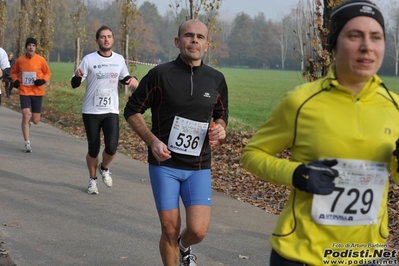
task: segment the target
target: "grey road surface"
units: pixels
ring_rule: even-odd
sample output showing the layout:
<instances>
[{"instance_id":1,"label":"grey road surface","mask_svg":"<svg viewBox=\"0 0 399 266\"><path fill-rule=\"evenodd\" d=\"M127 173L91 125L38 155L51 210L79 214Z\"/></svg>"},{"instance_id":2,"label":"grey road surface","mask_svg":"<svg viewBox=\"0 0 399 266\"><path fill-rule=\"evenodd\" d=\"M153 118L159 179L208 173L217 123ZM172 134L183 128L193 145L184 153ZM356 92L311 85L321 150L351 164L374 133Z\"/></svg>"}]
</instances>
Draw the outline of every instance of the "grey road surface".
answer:
<instances>
[{"instance_id":1,"label":"grey road surface","mask_svg":"<svg viewBox=\"0 0 399 266\"><path fill-rule=\"evenodd\" d=\"M160 233L159 223L152 196L146 164L119 153L110 168L114 181L113 188L107 188L99 181L99 195L90 195L86 193L88 177L85 159L87 148L86 140L74 137L42 122L38 125L32 125L30 137L33 153L27 154L23 152L24 144L20 127L21 114L1 106L0 111L0 236L5 242L4 246L17 266L58 266L62 265L109 266L135 265L140 266L162 265L158 250L158 241ZM268 265L270 250L268 240L276 221L277 217L249 204L238 201L220 193L213 192L213 213L209 233L202 243L193 247L193 252L198 256L198 265L205 266L223 265L236 266L261 266Z\"/></svg>"}]
</instances>

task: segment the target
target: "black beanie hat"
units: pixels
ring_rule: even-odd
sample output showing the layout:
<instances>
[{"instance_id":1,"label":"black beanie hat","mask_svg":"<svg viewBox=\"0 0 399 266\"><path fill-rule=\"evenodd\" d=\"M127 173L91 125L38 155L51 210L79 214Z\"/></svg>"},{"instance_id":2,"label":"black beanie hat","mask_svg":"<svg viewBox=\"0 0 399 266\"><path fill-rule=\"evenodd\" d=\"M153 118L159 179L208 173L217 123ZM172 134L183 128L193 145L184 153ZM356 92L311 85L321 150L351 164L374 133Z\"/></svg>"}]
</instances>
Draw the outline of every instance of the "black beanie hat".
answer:
<instances>
[{"instance_id":1,"label":"black beanie hat","mask_svg":"<svg viewBox=\"0 0 399 266\"><path fill-rule=\"evenodd\" d=\"M330 21L330 25L328 39L328 49L331 53L334 47L335 47L338 36L342 29L348 21L356 17L361 16L365 16L373 18L380 24L382 28L385 36L384 19L382 13L375 4L369 1L365 0L351 0L344 2L333 10L331 14Z\"/></svg>"},{"instance_id":2,"label":"black beanie hat","mask_svg":"<svg viewBox=\"0 0 399 266\"><path fill-rule=\"evenodd\" d=\"M32 43L36 45L34 46L37 46L37 40L35 38L29 37L26 39L25 48L30 44Z\"/></svg>"}]
</instances>

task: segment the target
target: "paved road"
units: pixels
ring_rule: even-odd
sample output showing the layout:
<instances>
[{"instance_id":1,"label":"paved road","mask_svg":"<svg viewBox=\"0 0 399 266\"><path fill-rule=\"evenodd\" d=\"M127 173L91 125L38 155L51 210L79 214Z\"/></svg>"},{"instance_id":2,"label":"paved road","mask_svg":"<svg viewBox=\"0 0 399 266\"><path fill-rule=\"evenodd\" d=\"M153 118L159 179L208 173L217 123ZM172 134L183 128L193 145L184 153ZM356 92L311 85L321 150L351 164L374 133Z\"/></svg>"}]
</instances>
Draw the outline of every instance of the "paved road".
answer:
<instances>
[{"instance_id":1,"label":"paved road","mask_svg":"<svg viewBox=\"0 0 399 266\"><path fill-rule=\"evenodd\" d=\"M23 140L20 128L21 114L1 106L0 115L0 235L5 241L4 247L10 252L10 256L18 266L58 266L62 265L109 266L130 265L145 266L162 265L158 250L158 240L160 233L158 218L153 201L146 164L119 153L110 168L115 182L111 189L99 184L100 195L90 195L86 193L88 178L85 159L87 145L86 140L78 139L44 123L32 126L31 131L32 154L23 153ZM268 241L277 217L251 205L238 201L214 191L213 200L213 215L209 233L203 242L193 248L200 266L216 265L243 266L248 265L259 266L268 265L270 250Z\"/></svg>"}]
</instances>

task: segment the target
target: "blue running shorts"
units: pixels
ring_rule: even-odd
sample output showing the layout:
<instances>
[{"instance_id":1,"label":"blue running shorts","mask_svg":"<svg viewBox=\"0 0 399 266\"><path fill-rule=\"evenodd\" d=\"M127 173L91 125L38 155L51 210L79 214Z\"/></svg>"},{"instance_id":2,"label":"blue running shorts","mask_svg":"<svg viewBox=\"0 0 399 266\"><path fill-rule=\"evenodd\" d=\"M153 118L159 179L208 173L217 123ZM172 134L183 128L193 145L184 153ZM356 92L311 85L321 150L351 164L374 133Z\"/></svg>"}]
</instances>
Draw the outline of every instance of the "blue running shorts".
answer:
<instances>
[{"instance_id":1,"label":"blue running shorts","mask_svg":"<svg viewBox=\"0 0 399 266\"><path fill-rule=\"evenodd\" d=\"M187 208L194 205L201 205L212 206L211 169L197 170L185 170L174 168L149 164L149 173L153 194L155 201L156 207L158 211L164 211L179 208L179 196L180 196L185 207Z\"/></svg>"}]
</instances>

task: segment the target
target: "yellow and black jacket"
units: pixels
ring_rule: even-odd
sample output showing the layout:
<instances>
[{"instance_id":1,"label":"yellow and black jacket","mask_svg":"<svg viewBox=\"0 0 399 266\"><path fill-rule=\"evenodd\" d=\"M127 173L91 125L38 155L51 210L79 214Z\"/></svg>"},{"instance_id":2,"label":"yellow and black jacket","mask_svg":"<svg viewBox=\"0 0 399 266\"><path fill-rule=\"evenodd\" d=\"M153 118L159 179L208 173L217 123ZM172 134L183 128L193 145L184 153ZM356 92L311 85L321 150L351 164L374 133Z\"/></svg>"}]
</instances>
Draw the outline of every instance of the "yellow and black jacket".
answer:
<instances>
[{"instance_id":1,"label":"yellow and black jacket","mask_svg":"<svg viewBox=\"0 0 399 266\"><path fill-rule=\"evenodd\" d=\"M385 163L395 182L399 182L397 170L399 164L393 154L395 143L399 136L399 111L396 103L399 103L399 96L387 90L378 76L374 75L367 83L359 94L355 96L347 89L338 83L332 69L327 76L314 82L304 84L287 94L243 150L242 163L246 169L260 178L275 184L291 186L291 191L288 201L279 218L270 241L273 249L283 257L287 259L304 263L308 265L336 264L325 259L362 259L366 253L368 260L379 253L373 250L381 250L388 236L388 224L387 201L389 182L382 186L383 195L372 195L383 198L374 224L350 226L316 224L311 215L312 203L314 195L296 189L292 184L292 177L295 169L302 163L309 163L323 158L350 159ZM276 154L289 147L291 151L291 160L277 158ZM346 250L351 251L351 255L340 253ZM370 198L357 199L367 202ZM338 256L333 257L331 252Z\"/></svg>"}]
</instances>

